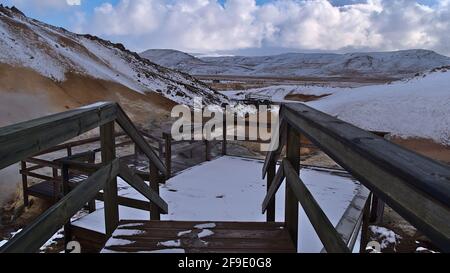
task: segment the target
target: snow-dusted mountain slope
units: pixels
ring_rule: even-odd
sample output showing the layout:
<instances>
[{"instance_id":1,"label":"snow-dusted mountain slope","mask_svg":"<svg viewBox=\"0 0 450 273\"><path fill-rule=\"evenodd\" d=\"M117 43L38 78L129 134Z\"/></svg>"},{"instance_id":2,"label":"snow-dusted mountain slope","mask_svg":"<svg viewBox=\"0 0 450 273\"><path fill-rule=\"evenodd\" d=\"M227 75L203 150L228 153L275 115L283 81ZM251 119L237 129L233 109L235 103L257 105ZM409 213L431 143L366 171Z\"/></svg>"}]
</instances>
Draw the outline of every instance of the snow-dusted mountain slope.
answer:
<instances>
[{"instance_id":1,"label":"snow-dusted mountain slope","mask_svg":"<svg viewBox=\"0 0 450 273\"><path fill-rule=\"evenodd\" d=\"M123 45L112 43L90 35L78 35L61 28L51 26L27 17L17 9L0 6L0 63L21 67L30 68L47 77L57 82L65 81L67 73L74 73L117 83L143 94L155 92L177 103L191 103L194 96L202 96L207 103L222 103L226 99L189 75L168 69L155 64L126 49Z\"/></svg>"},{"instance_id":2,"label":"snow-dusted mountain slope","mask_svg":"<svg viewBox=\"0 0 450 273\"><path fill-rule=\"evenodd\" d=\"M431 139L438 143L450 146L450 66L427 72L412 78L383 85L377 85L354 88L340 88L305 86L276 86L245 91L259 94L272 96L275 101L287 101L285 96L289 95L294 98L307 98L314 95L317 100L306 102L308 105L360 127L368 130L389 132L396 136L407 138L418 138ZM223 92L239 100L245 93L241 91Z\"/></svg>"},{"instance_id":3,"label":"snow-dusted mountain slope","mask_svg":"<svg viewBox=\"0 0 450 273\"><path fill-rule=\"evenodd\" d=\"M348 77L371 78L400 78L409 77L421 72L445 65L450 65L450 58L428 50L411 50L391 52L339 54L305 53L291 53L273 56L251 57L216 57L196 58L185 53L172 50L149 50L141 55L152 61L161 65L183 71L193 75L220 75L298 77L304 76L311 77Z\"/></svg>"}]
</instances>

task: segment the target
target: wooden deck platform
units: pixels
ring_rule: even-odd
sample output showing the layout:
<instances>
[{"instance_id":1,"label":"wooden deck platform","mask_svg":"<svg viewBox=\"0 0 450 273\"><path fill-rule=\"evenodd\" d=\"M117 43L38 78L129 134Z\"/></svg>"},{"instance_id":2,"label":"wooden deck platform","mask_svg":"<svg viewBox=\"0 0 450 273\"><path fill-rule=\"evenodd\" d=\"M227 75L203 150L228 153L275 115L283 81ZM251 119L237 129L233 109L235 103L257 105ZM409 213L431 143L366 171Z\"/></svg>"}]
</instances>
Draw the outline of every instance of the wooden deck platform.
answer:
<instances>
[{"instance_id":1,"label":"wooden deck platform","mask_svg":"<svg viewBox=\"0 0 450 273\"><path fill-rule=\"evenodd\" d=\"M102 251L104 253L114 252L125 253L296 253L296 248L287 231L281 223L253 222L213 222L209 223L201 222L163 221L121 221L119 227L115 232Z\"/></svg>"}]
</instances>

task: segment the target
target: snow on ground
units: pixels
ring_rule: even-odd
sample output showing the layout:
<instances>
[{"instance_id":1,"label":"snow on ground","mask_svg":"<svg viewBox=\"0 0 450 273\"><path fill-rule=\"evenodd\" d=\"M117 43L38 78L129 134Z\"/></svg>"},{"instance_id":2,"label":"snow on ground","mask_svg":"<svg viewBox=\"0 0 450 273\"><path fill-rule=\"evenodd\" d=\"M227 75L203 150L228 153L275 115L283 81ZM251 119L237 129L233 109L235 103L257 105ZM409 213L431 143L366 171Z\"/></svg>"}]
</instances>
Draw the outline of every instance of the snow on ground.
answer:
<instances>
[{"instance_id":1,"label":"snow on ground","mask_svg":"<svg viewBox=\"0 0 450 273\"><path fill-rule=\"evenodd\" d=\"M341 88L305 86L275 86L266 88L249 90L259 94L272 95L274 102L286 102L285 96L291 93L295 94L314 95L318 96L326 94L332 95L305 104L367 130L391 132L395 136L406 138L412 137L430 139L445 145L450 145L450 71L444 70L440 72L429 73L408 80L395 82L391 84L368 86L356 88ZM229 93L239 96L241 91Z\"/></svg>"},{"instance_id":2,"label":"snow on ground","mask_svg":"<svg viewBox=\"0 0 450 273\"><path fill-rule=\"evenodd\" d=\"M261 212L261 206L266 194L266 181L260 178L263 161L233 157L223 157L187 170L169 180L166 185L161 186L161 197L169 204L169 214L161 216L162 220L181 220L206 222L198 227L205 230L213 229L215 221L256 221L263 222L267 219ZM351 179L331 174L327 172L303 168L301 173L301 177L333 224L337 225L361 185ZM299 222L299 251L304 252L320 252L323 246L302 209L300 209ZM98 211L73 223L75 225L99 231L104 233L104 223L103 212L100 205ZM149 212L128 208L120 207L120 219L127 220L149 220ZM276 205L277 221L284 222L284 185L278 191ZM121 190L120 195L125 195L136 199L145 200L143 196L132 189L123 181L119 180Z\"/></svg>"},{"instance_id":3,"label":"snow on ground","mask_svg":"<svg viewBox=\"0 0 450 273\"><path fill-rule=\"evenodd\" d=\"M400 235L398 235L393 231L383 227L375 226L370 226L369 228L373 235L371 239L380 242L382 250L392 246L395 252L395 248L399 243L402 238Z\"/></svg>"}]
</instances>

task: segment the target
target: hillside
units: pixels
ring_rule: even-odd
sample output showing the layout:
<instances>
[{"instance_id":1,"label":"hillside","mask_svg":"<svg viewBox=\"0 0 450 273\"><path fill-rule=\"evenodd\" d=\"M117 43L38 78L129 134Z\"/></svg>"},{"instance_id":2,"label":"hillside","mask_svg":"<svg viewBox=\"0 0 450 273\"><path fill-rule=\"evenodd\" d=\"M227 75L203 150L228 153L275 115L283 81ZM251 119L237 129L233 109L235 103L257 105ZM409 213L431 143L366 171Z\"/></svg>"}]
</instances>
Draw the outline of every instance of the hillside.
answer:
<instances>
[{"instance_id":1,"label":"hillside","mask_svg":"<svg viewBox=\"0 0 450 273\"><path fill-rule=\"evenodd\" d=\"M122 44L115 44L90 35L79 35L60 28L54 27L27 17L17 9L0 6L0 61L3 71L10 69L25 69L33 71L43 77L36 82L28 82L31 90L35 83L38 87L44 79L52 80L48 84L57 86L68 96L73 98L66 103L79 104L89 96L104 100L113 97L135 96L138 101L147 101L151 104L166 100L175 103L190 104L195 96L202 96L206 103L222 103L226 98L212 90L207 86L188 75L162 67L151 62L128 50ZM24 83L9 82L0 89L1 93L6 93L5 86L9 86L9 91L24 91L19 86ZM80 84L86 82L86 93L82 94L83 85L79 86L69 83L76 78ZM37 96L45 96L46 88L41 85ZM114 85L116 89L121 89L121 93L115 91L106 85ZM92 88L96 85L101 86L99 90ZM107 96L99 95L110 92ZM152 107L148 106L149 114ZM133 90L136 94L130 95Z\"/></svg>"},{"instance_id":2,"label":"hillside","mask_svg":"<svg viewBox=\"0 0 450 273\"><path fill-rule=\"evenodd\" d=\"M250 57L216 57L196 58L192 56L185 58L186 53L170 50L148 50L141 55L158 64L183 71L193 75L225 75L270 77L346 77L375 78L389 78L398 79L412 76L417 73L450 64L450 58L428 50L410 50L391 52L336 54L308 53L291 53L272 56Z\"/></svg>"},{"instance_id":3,"label":"hillside","mask_svg":"<svg viewBox=\"0 0 450 273\"><path fill-rule=\"evenodd\" d=\"M242 99L248 92L272 97L274 101L301 101L317 109L368 130L390 132L394 137L426 139L450 147L450 66L434 69L417 76L388 84L368 86L355 88L341 88L310 86L296 86L292 85L276 86L242 91L222 92L234 99Z\"/></svg>"}]
</instances>

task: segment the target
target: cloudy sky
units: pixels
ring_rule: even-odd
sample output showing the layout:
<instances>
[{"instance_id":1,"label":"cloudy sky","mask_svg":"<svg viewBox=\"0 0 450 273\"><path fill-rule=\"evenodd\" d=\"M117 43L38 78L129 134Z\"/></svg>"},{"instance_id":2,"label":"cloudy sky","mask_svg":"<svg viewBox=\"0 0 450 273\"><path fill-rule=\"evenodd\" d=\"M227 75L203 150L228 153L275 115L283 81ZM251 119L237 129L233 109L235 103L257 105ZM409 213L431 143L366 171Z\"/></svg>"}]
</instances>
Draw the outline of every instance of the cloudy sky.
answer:
<instances>
[{"instance_id":1,"label":"cloudy sky","mask_svg":"<svg viewBox=\"0 0 450 273\"><path fill-rule=\"evenodd\" d=\"M170 48L199 53L225 52L239 54L265 54L289 51L305 52L324 51L338 52L361 51L380 51L419 48L430 49L450 56L450 0L206 0L15 0L0 0L3 5L15 5L29 16L77 32L94 34L113 41L123 43L132 50L139 51L151 48Z\"/></svg>"}]
</instances>

